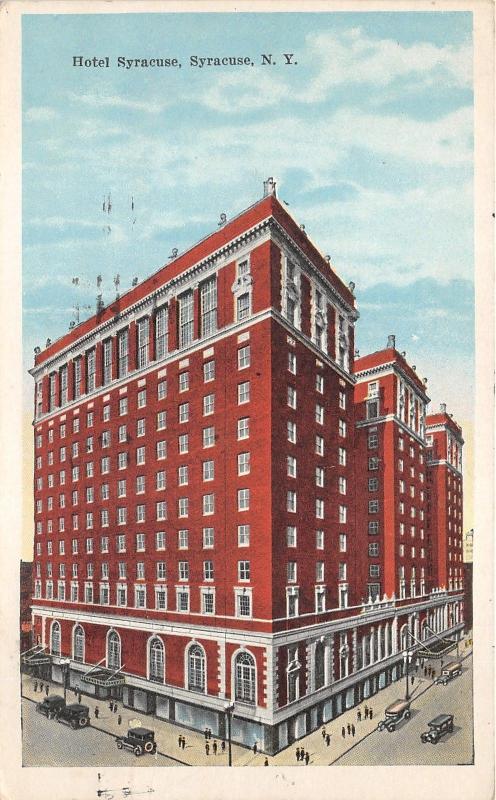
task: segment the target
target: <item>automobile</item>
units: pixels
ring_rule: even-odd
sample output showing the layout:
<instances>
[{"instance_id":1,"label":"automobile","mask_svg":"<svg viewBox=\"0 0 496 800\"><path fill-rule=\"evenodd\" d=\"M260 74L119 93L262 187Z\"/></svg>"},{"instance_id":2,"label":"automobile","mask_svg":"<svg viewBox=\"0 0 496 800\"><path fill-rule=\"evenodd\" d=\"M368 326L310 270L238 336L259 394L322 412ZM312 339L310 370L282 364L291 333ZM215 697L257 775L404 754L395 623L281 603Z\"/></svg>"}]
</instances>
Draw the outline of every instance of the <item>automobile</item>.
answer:
<instances>
[{"instance_id":1,"label":"automobile","mask_svg":"<svg viewBox=\"0 0 496 800\"><path fill-rule=\"evenodd\" d=\"M457 661L455 662L451 662L444 666L442 670L441 675L435 680L436 684L440 684L445 685L451 680L462 672L462 666L461 662Z\"/></svg>"},{"instance_id":2,"label":"automobile","mask_svg":"<svg viewBox=\"0 0 496 800\"><path fill-rule=\"evenodd\" d=\"M86 727L90 724L90 715L88 706L76 703L77 704L66 705L58 710L55 715L57 721L69 725L73 730Z\"/></svg>"},{"instance_id":3,"label":"automobile","mask_svg":"<svg viewBox=\"0 0 496 800\"><path fill-rule=\"evenodd\" d=\"M129 728L126 735L117 737L115 741L118 749L127 749L132 750L137 757L145 753L150 754L154 754L157 749L157 745L154 739L154 731L143 727Z\"/></svg>"},{"instance_id":4,"label":"automobile","mask_svg":"<svg viewBox=\"0 0 496 800\"><path fill-rule=\"evenodd\" d=\"M402 699L397 699L385 709L385 718L378 723L377 730L380 731L387 729L390 733L396 729L396 725L404 719L409 719L411 715L410 706L410 701Z\"/></svg>"},{"instance_id":5,"label":"automobile","mask_svg":"<svg viewBox=\"0 0 496 800\"><path fill-rule=\"evenodd\" d=\"M454 714L440 714L428 723L429 727L428 731L422 733L420 738L423 743L431 742L432 744L436 744L442 736L453 731Z\"/></svg>"},{"instance_id":6,"label":"automobile","mask_svg":"<svg viewBox=\"0 0 496 800\"><path fill-rule=\"evenodd\" d=\"M49 719L53 719L57 715L58 711L65 706L65 702L63 696L53 695L49 695L36 705L36 711L41 714L45 715Z\"/></svg>"}]
</instances>

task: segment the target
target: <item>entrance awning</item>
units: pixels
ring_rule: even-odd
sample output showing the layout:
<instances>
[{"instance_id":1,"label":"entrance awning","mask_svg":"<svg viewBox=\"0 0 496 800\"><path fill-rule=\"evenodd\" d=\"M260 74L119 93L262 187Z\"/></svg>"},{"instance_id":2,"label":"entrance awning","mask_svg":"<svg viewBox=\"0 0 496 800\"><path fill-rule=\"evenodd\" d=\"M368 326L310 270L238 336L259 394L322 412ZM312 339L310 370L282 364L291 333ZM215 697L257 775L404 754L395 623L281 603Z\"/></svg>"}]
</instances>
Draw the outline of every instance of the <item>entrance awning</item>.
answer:
<instances>
[{"instance_id":1,"label":"entrance awning","mask_svg":"<svg viewBox=\"0 0 496 800\"><path fill-rule=\"evenodd\" d=\"M52 660L50 655L48 654L43 646L39 645L32 649L23 653L22 656L22 662L24 665L35 666L46 664L50 664Z\"/></svg>"},{"instance_id":2,"label":"entrance awning","mask_svg":"<svg viewBox=\"0 0 496 800\"><path fill-rule=\"evenodd\" d=\"M425 646L416 651L416 656L423 658L438 658L446 654L455 649L458 643L455 641L448 639L442 639L444 640L439 640L427 646Z\"/></svg>"},{"instance_id":3,"label":"entrance awning","mask_svg":"<svg viewBox=\"0 0 496 800\"><path fill-rule=\"evenodd\" d=\"M123 685L125 682L125 677L107 669L99 669L89 672L81 677L82 682L91 684L102 687L109 688Z\"/></svg>"}]
</instances>

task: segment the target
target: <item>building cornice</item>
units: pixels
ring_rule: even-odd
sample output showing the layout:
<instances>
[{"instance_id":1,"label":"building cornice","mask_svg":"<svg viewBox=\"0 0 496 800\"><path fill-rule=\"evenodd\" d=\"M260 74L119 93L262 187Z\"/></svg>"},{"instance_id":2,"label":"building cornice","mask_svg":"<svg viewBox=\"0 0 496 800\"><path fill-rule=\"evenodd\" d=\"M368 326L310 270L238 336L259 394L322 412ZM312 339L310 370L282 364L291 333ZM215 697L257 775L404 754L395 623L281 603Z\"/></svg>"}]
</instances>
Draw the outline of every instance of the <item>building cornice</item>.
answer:
<instances>
[{"instance_id":1,"label":"building cornice","mask_svg":"<svg viewBox=\"0 0 496 800\"><path fill-rule=\"evenodd\" d=\"M423 401L427 404L431 401L427 394L415 383L414 383L410 375L399 365L397 361L390 361L385 363L362 370L355 371L355 376L358 384L359 383L363 382L372 376L392 374L395 372L399 374L403 379Z\"/></svg>"}]
</instances>

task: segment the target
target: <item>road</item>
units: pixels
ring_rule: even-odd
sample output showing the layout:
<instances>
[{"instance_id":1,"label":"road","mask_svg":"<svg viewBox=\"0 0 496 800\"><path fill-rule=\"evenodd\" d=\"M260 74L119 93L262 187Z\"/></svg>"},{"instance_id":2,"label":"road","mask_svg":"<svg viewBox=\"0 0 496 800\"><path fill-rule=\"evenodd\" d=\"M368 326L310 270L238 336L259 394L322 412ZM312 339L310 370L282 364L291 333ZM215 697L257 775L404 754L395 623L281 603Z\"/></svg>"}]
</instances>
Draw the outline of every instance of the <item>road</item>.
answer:
<instances>
[{"instance_id":1,"label":"road","mask_svg":"<svg viewBox=\"0 0 496 800\"><path fill-rule=\"evenodd\" d=\"M472 673L472 656L463 661L463 673L445 686L431 685L425 689L421 683L419 691L414 694L412 701L412 715L409 721L403 721L393 733L374 731L369 734L332 763L340 766L373 765L456 765L473 763ZM454 715L454 732L442 737L436 745L421 743L420 734L428 729L428 722L440 713L449 713Z\"/></svg>"},{"instance_id":2,"label":"road","mask_svg":"<svg viewBox=\"0 0 496 800\"><path fill-rule=\"evenodd\" d=\"M23 697L22 709L23 767L42 766L72 767L115 766L149 767L160 766L183 766L176 760L163 755L136 757L132 752L117 749L114 736L91 726L87 728L74 731L64 724L48 719L35 711L35 703Z\"/></svg>"}]
</instances>

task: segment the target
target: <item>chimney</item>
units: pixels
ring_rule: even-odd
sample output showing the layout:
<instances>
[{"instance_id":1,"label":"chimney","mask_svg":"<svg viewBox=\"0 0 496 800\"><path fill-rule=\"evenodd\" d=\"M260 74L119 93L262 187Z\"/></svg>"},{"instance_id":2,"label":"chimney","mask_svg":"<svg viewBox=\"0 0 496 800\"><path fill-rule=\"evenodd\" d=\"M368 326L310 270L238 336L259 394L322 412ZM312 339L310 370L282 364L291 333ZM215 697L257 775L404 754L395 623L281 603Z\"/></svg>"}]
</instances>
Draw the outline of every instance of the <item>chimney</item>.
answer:
<instances>
[{"instance_id":1,"label":"chimney","mask_svg":"<svg viewBox=\"0 0 496 800\"><path fill-rule=\"evenodd\" d=\"M276 196L276 183L273 178L274 177L270 177L265 181L263 183L263 197L270 195Z\"/></svg>"},{"instance_id":2,"label":"chimney","mask_svg":"<svg viewBox=\"0 0 496 800\"><path fill-rule=\"evenodd\" d=\"M446 403L441 403L440 405L440 409L441 413L446 413Z\"/></svg>"},{"instance_id":3,"label":"chimney","mask_svg":"<svg viewBox=\"0 0 496 800\"><path fill-rule=\"evenodd\" d=\"M389 335L387 341L387 347L388 349L391 348L395 349L395 335Z\"/></svg>"}]
</instances>

